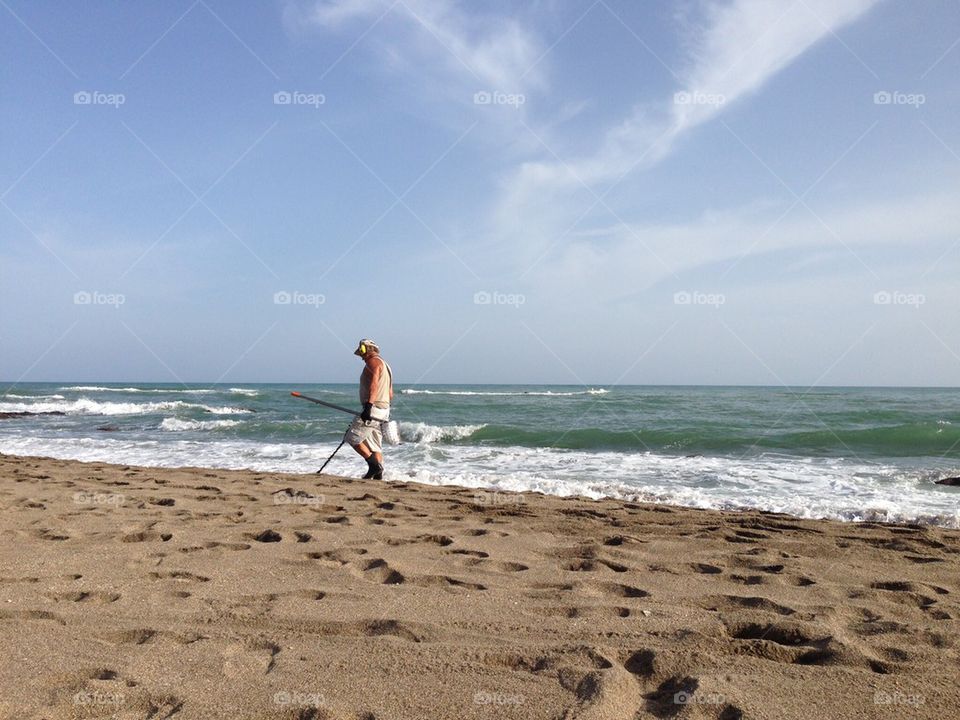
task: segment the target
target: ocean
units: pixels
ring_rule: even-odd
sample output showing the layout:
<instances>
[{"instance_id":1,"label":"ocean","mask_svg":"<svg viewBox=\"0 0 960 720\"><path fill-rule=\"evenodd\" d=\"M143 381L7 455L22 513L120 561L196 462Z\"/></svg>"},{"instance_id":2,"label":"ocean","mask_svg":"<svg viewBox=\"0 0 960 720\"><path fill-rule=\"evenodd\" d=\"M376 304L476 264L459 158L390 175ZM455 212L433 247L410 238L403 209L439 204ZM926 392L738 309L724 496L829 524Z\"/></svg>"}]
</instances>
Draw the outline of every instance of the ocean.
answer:
<instances>
[{"instance_id":1,"label":"ocean","mask_svg":"<svg viewBox=\"0 0 960 720\"><path fill-rule=\"evenodd\" d=\"M582 495L720 509L756 508L804 517L864 521L894 521L960 527L960 488L935 485L937 478L960 474L960 389L601 386L398 386L391 416L399 422L402 445L385 448L387 480L463 485L480 489L478 497L496 503L498 490L530 490L559 495ZM0 453L164 467L189 466L308 473L315 471L336 447L350 418L344 414L289 396L292 389L341 405L358 406L356 385L276 384L211 385L18 383L0 391L0 413L28 413L0 420ZM327 468L329 473L359 476L366 468L362 460L346 446Z\"/></svg>"}]
</instances>

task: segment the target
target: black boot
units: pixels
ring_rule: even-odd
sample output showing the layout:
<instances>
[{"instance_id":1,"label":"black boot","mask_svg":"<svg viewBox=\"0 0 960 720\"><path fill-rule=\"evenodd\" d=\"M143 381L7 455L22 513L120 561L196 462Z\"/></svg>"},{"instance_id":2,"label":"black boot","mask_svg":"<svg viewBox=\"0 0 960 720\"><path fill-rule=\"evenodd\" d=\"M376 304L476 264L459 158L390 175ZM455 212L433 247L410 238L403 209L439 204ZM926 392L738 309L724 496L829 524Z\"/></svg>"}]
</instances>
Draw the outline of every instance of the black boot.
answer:
<instances>
[{"instance_id":1,"label":"black boot","mask_svg":"<svg viewBox=\"0 0 960 720\"><path fill-rule=\"evenodd\" d=\"M383 480L383 467L372 454L367 460L368 466L368 471L363 477L363 479L374 479Z\"/></svg>"}]
</instances>

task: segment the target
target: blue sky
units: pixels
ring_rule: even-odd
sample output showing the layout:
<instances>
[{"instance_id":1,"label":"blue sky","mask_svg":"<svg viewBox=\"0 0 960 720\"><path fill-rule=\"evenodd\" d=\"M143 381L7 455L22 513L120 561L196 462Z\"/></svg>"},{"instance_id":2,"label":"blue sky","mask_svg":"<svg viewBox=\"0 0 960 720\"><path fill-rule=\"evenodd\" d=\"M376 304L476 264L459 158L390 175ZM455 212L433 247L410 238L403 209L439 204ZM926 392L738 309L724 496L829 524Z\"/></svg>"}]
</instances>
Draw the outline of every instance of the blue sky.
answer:
<instances>
[{"instance_id":1,"label":"blue sky","mask_svg":"<svg viewBox=\"0 0 960 720\"><path fill-rule=\"evenodd\" d=\"M450 0L337 0L249 3L204 0L148 4L3 1L0 5L0 132L4 141L0 176L0 379L347 382L359 371L351 350L361 335L379 340L401 384L463 382L959 385L960 379L959 283L960 255L960 6L948 0L912 4L865 0L729 0L725 2L454 2Z\"/></svg>"}]
</instances>

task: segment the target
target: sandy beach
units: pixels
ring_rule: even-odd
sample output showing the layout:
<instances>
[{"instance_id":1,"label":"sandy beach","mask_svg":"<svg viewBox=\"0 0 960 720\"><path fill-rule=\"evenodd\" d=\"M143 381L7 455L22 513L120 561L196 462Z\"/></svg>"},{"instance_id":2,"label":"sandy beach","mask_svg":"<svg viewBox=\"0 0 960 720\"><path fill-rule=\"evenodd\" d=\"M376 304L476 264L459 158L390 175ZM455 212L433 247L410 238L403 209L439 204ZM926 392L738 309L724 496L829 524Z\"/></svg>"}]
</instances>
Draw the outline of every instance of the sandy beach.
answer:
<instances>
[{"instance_id":1,"label":"sandy beach","mask_svg":"<svg viewBox=\"0 0 960 720\"><path fill-rule=\"evenodd\" d=\"M195 469L159 469L1 456L2 528L0 708L6 718L712 718L958 718L960 532L938 528L803 520L761 512L723 512L317 476Z\"/></svg>"}]
</instances>

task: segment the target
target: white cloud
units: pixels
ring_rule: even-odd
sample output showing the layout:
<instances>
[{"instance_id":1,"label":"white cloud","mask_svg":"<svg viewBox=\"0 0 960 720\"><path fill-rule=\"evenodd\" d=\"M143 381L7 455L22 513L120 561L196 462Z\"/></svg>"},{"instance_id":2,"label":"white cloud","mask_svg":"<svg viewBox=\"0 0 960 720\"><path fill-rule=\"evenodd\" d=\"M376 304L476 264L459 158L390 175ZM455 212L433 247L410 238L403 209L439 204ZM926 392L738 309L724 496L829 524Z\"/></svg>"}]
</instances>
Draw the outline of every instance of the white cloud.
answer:
<instances>
[{"instance_id":1,"label":"white cloud","mask_svg":"<svg viewBox=\"0 0 960 720\"><path fill-rule=\"evenodd\" d=\"M678 132L710 119L724 106L760 88L773 76L813 45L860 16L879 0L737 0L729 5L714 4L709 8L707 27L694 46L692 65L685 74L684 91L692 95L725 97L726 102L721 105L706 103L674 104L673 123Z\"/></svg>"},{"instance_id":2,"label":"white cloud","mask_svg":"<svg viewBox=\"0 0 960 720\"><path fill-rule=\"evenodd\" d=\"M576 216L565 194L584 191L583 185L594 186L614 182L630 170L650 167L663 159L683 134L709 120L736 101L756 91L810 47L863 14L879 0L735 0L727 5L712 1L707 7L703 27L690 39L688 67L676 74L683 81L661 106L639 105L628 116L603 134L594 153L564 162L548 151L546 160L522 163L507 181L498 211L499 232L515 236L520 232L527 237L556 235L557 227L566 227ZM587 193L583 195L585 210L596 198ZM558 206L569 211L557 213Z\"/></svg>"},{"instance_id":3,"label":"white cloud","mask_svg":"<svg viewBox=\"0 0 960 720\"><path fill-rule=\"evenodd\" d=\"M286 15L288 23L301 26L318 26L332 32L351 22L371 24L384 15L381 22L402 35L384 49L393 63L410 67L430 75L440 66L465 97L479 90L521 93L540 85L543 80L542 70L537 62L543 51L541 42L515 19L504 17L484 17L466 12L461 5L450 0L319 0L306 7L289 6Z\"/></svg>"},{"instance_id":4,"label":"white cloud","mask_svg":"<svg viewBox=\"0 0 960 720\"><path fill-rule=\"evenodd\" d=\"M527 277L540 288L535 292L547 294L564 287L556 301L572 300L581 290L594 304L641 292L662 283L669 285L700 274L720 288L741 284L736 269L728 275L724 270L744 256L741 272L753 261L779 262L778 258L790 258L791 266L779 269L807 278L837 272L865 277L872 282L892 274L922 286L960 263L960 208L955 201L957 189L949 188L937 193L896 200L877 201L816 216L800 205L775 225L779 210L749 206L725 213L708 213L688 223L616 225L570 236L557 253L537 264Z\"/></svg>"}]
</instances>

